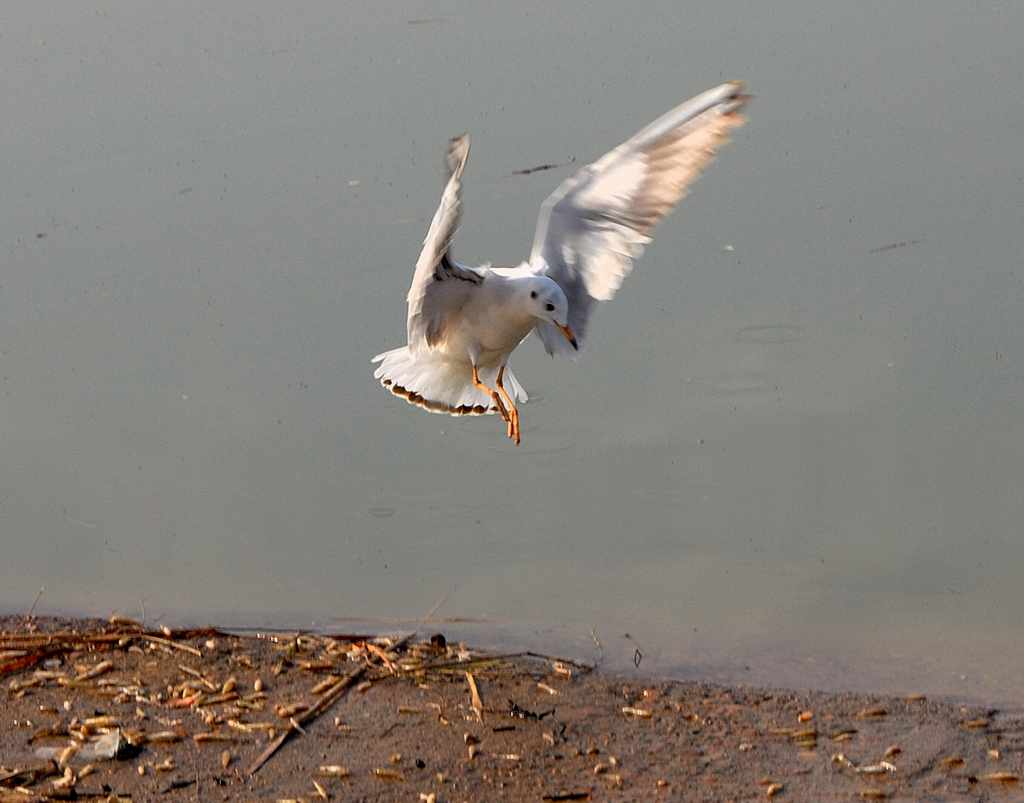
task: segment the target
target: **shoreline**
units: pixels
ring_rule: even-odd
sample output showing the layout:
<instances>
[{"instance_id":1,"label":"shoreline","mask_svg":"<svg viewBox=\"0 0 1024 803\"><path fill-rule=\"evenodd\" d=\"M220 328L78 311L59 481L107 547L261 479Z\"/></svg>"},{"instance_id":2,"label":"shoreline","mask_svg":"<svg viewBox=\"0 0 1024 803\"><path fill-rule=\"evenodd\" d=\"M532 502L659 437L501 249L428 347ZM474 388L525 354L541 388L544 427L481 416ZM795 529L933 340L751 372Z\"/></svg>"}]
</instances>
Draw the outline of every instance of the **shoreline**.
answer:
<instances>
[{"instance_id":1,"label":"shoreline","mask_svg":"<svg viewBox=\"0 0 1024 803\"><path fill-rule=\"evenodd\" d=\"M160 608L145 621L151 626L200 627L211 621L223 629L243 635L259 632L296 632L325 633L356 629L376 634L438 631L487 651L531 650L557 652L636 682L649 678L718 683L737 686L837 693L856 692L894 697L917 693L959 704L996 706L1003 710L1024 713L1014 667L1019 650L1006 640L1011 636L1003 631L963 644L945 632L903 632L864 642L833 633L768 633L728 635L703 627L700 635L625 621L592 625L580 622L522 620L467 616L327 616L324 612L294 610L283 614L258 611L188 611ZM111 608L40 608L37 618L105 621ZM0 607L0 621L15 621L26 615L27 604L22 608ZM641 650L642 662L638 668L633 661L636 649Z\"/></svg>"},{"instance_id":2,"label":"shoreline","mask_svg":"<svg viewBox=\"0 0 1024 803\"><path fill-rule=\"evenodd\" d=\"M1024 716L940 699L791 690L624 676L569 659L520 652L509 655L451 643L431 626L414 635L376 639L374 633L240 635L217 629L147 630L127 618L103 619L0 617L0 675L6 720L17 724L0 732L0 801L66 799L67 795L176 800L218 799L461 800L714 800L776 798L783 800L874 799L991 799L1019 793L1024 747ZM125 745L113 759L90 758L103 738ZM260 755L281 738L284 743L254 772L250 772Z\"/></svg>"}]
</instances>

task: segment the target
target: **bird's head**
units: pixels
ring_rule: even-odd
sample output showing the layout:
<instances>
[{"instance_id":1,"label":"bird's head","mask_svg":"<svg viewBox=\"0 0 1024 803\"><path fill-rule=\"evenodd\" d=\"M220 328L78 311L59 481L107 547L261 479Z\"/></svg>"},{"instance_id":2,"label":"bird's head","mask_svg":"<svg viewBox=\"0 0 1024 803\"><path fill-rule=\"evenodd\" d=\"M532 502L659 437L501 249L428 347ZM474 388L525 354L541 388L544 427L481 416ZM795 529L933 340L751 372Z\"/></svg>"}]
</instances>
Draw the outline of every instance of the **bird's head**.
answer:
<instances>
[{"instance_id":1,"label":"bird's head","mask_svg":"<svg viewBox=\"0 0 1024 803\"><path fill-rule=\"evenodd\" d=\"M559 329L574 349L578 350L578 344L575 335L568 324L568 301L561 287L553 280L545 276L532 277L524 289L526 300L531 314L537 319L551 324Z\"/></svg>"}]
</instances>

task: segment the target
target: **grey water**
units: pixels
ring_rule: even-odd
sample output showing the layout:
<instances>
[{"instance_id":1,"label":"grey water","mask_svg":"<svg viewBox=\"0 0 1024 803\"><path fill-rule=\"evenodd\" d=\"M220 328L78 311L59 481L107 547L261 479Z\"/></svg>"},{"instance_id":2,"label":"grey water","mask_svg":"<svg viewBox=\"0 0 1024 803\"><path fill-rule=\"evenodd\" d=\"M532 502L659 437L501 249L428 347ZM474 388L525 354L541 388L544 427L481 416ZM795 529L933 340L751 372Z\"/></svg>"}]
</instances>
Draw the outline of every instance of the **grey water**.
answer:
<instances>
[{"instance_id":1,"label":"grey water","mask_svg":"<svg viewBox=\"0 0 1024 803\"><path fill-rule=\"evenodd\" d=\"M1024 5L1005 2L558 3L120 2L6 3L0 19L0 604L9 611L53 611L326 627L424 621L601 660L613 668L736 682L922 692L1020 701L1024 557L1024 263L1024 102ZM665 225L615 301L599 309L586 354L576 364L551 361L532 339L514 356L515 371L535 399L523 409L524 445L512 447L497 420L431 416L387 395L373 382L369 357L404 342L404 298L416 253L440 193L445 139L466 130L474 137L457 258L511 264L528 255L539 204L563 178L690 94L739 77L755 96L746 125Z\"/></svg>"}]
</instances>

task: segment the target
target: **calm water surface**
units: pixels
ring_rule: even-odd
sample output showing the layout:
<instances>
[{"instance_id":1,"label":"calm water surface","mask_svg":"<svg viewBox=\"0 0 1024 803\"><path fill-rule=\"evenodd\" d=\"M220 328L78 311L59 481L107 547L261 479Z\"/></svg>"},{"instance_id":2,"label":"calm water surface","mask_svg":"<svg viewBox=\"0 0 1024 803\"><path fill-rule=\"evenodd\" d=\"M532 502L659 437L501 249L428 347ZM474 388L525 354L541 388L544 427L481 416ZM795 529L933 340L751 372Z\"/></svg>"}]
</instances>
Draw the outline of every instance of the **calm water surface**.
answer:
<instances>
[{"instance_id":1,"label":"calm water surface","mask_svg":"<svg viewBox=\"0 0 1024 803\"><path fill-rule=\"evenodd\" d=\"M231 621L332 626L342 617L413 621L427 614L488 620L464 629L571 652L629 670L638 647L643 670L724 680L955 694L1021 700L1024 494L1024 278L1020 234L1024 217L1023 5L997 2L861 3L541 3L133 2L7 3L0 25L0 537L0 607L23 611L44 585L40 609ZM528 253L538 205L570 168L513 177L513 171L542 163L587 162L684 97L737 76L757 95L748 125L666 226L615 303L600 310L587 355L576 365L550 361L535 342L516 354L516 373L537 399L524 410L524 447L511 448L496 421L427 416L384 394L371 379L370 355L404 341L404 296L417 250L439 194L444 140L466 129L475 136L458 257L512 263Z\"/></svg>"}]
</instances>

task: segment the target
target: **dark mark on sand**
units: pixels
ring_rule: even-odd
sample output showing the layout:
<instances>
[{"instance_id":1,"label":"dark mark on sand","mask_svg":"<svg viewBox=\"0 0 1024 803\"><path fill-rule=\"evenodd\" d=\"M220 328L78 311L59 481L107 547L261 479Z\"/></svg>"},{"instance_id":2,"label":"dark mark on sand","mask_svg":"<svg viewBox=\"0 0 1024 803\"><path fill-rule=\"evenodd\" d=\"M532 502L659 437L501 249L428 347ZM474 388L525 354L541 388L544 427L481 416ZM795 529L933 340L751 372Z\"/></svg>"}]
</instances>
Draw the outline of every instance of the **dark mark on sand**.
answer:
<instances>
[{"instance_id":1,"label":"dark mark on sand","mask_svg":"<svg viewBox=\"0 0 1024 803\"><path fill-rule=\"evenodd\" d=\"M556 712L554 708L544 712L537 713L521 707L509 698L509 716L515 718L527 720L542 720L547 716L552 715Z\"/></svg>"},{"instance_id":2,"label":"dark mark on sand","mask_svg":"<svg viewBox=\"0 0 1024 803\"><path fill-rule=\"evenodd\" d=\"M171 792L189 787L196 784L196 779L178 779L170 782L168 786L161 790L164 795Z\"/></svg>"}]
</instances>

